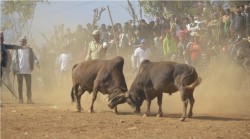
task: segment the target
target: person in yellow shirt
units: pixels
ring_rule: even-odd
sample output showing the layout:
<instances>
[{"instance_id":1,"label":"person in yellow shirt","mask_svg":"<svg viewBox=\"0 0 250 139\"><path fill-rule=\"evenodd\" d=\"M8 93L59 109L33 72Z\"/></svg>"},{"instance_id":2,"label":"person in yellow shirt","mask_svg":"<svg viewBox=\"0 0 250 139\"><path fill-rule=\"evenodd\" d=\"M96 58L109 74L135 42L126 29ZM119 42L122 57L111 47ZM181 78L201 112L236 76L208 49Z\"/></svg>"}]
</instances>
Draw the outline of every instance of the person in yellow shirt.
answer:
<instances>
[{"instance_id":1,"label":"person in yellow shirt","mask_svg":"<svg viewBox=\"0 0 250 139\"><path fill-rule=\"evenodd\" d=\"M169 31L166 35L165 39L163 41L163 48L164 54L167 60L170 60L172 56L176 54L177 52L177 48L176 43L174 37L175 36L170 35Z\"/></svg>"}]
</instances>

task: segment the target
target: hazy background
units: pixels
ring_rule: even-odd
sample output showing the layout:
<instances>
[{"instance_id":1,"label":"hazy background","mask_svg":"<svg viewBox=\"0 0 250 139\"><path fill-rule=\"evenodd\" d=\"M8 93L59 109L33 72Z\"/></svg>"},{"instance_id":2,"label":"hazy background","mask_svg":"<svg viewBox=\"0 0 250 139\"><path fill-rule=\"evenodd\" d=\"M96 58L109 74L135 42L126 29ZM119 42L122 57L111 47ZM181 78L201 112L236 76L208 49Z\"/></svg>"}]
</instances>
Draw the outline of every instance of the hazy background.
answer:
<instances>
[{"instance_id":1,"label":"hazy background","mask_svg":"<svg viewBox=\"0 0 250 139\"><path fill-rule=\"evenodd\" d=\"M223 57L217 57L217 61L212 62L207 67L198 70L201 77L202 77L203 81L196 89L194 95L196 101L194 107L194 115L197 113L228 113L249 114L250 112L249 105L250 107L250 92L245 88L250 84L244 84L249 75L244 74L243 70L235 63L230 59L223 59ZM131 19L130 15L126 9L127 3L126 1L50 1L50 4L39 4L36 10L32 26L32 32L34 37L37 42L38 46L42 46L40 42L44 41L40 34L41 33L49 34L52 30L54 25L66 24L64 26L71 28L72 32L75 31L77 25L81 24L84 28L87 23L92 22L93 10L94 8L98 8L110 6L110 8L114 23L118 22L123 23ZM68 108L76 111L75 106L71 104L70 93L72 82L69 77L67 84L59 84L59 82L52 82L53 90L48 90L40 88L42 85L41 79L35 75L39 75L40 71L36 69L33 77L33 98L37 105L46 104L58 107L63 109ZM163 113L182 113L182 104L179 91L171 95L165 94L163 102ZM2 102L7 103L16 103L17 101L12 98L8 90L5 87L1 88ZM89 109L91 103L92 95L87 93L82 96L82 105L85 112ZM101 97L98 96L95 107L96 111L110 110L107 105L107 103L102 101ZM136 75L124 70L128 88L129 88ZM103 12L101 19L98 23L111 24L107 10ZM121 111L133 111L126 103L119 106ZM153 113L157 112L158 108L155 98L152 104L152 111ZM145 101L142 108L142 112L145 112ZM23 93L26 98L25 84ZM133 2L137 5L137 0ZM51 77L55 79L59 77ZM15 86L17 84L15 80Z\"/></svg>"},{"instance_id":2,"label":"hazy background","mask_svg":"<svg viewBox=\"0 0 250 139\"><path fill-rule=\"evenodd\" d=\"M250 94L248 89L247 91L247 86L249 89L249 83L245 82L249 75L244 74L244 73L237 63L234 63L228 60L220 60L211 62L207 67L197 70L202 79L202 83L195 89L194 94L195 101L194 108L194 115L198 114L238 114L243 115L250 113L249 105L250 107ZM67 83L61 85L59 79L57 82L53 82L54 90L48 90L40 88L40 85L37 77L33 76L33 98L37 105L48 105L53 108L60 109L67 109L72 111L76 111L76 104L71 104L71 100L70 93L72 85L71 79L68 79ZM164 94L163 101L163 113L167 115L168 114L182 114L182 104L179 91L171 95ZM94 108L95 112L111 111L108 106L106 101L104 101L105 98L100 92L95 103ZM83 112L87 112L91 104L92 94L86 92L82 97L82 102ZM17 103L17 99L12 99L10 94L7 89L3 86L2 93L2 103ZM128 90L135 77L135 74L125 70L124 73L128 88ZM119 111L124 112L131 112L131 115L133 110L128 104L125 103L118 106ZM158 110L157 99L153 99L151 106L151 111L155 116ZM146 101L144 101L142 108L142 113L146 112ZM24 86L24 98L26 98L26 91ZM17 92L17 85L15 89Z\"/></svg>"},{"instance_id":3,"label":"hazy background","mask_svg":"<svg viewBox=\"0 0 250 139\"><path fill-rule=\"evenodd\" d=\"M32 34L37 43L39 48L42 44L41 42L45 41L41 34L42 33L49 35L53 30L53 25L59 25L64 24L66 28L70 28L73 33L79 24L85 27L87 23L92 23L93 17L93 11L96 7L100 10L103 7L107 9L102 13L101 19L98 21L98 25L104 24L111 25L110 17L109 16L107 6L109 6L114 24L116 23L120 23L122 24L131 19L132 19L127 9L128 7L127 1L123 0L105 1L106 0L91 1L83 0L65 1L49 0L49 4L45 3L39 3L35 10L34 18L31 29ZM138 1L131 1L134 6L136 7L137 16L139 12ZM6 40L9 38L6 36Z\"/></svg>"}]
</instances>

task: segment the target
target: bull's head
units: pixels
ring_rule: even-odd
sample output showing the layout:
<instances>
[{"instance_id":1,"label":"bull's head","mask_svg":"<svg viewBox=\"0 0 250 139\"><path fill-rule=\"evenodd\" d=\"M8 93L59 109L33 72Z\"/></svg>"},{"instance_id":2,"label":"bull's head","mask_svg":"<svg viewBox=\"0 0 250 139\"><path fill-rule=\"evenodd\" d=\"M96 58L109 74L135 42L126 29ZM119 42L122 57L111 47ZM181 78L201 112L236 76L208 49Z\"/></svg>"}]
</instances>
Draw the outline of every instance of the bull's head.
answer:
<instances>
[{"instance_id":1,"label":"bull's head","mask_svg":"<svg viewBox=\"0 0 250 139\"><path fill-rule=\"evenodd\" d=\"M108 104L110 108L113 108L119 104L121 104L127 102L134 110L134 112L139 113L140 113L140 106L141 106L144 99L144 97L136 93L129 93L125 92L127 93L115 93L110 95L109 100L109 104Z\"/></svg>"},{"instance_id":2,"label":"bull's head","mask_svg":"<svg viewBox=\"0 0 250 139\"><path fill-rule=\"evenodd\" d=\"M108 102L108 106L112 109L118 105L118 104L122 104L126 102L126 100L125 93L121 93L119 94L115 94L110 96Z\"/></svg>"},{"instance_id":3,"label":"bull's head","mask_svg":"<svg viewBox=\"0 0 250 139\"><path fill-rule=\"evenodd\" d=\"M118 105L119 104L125 103L126 101L125 93L123 92L121 91L123 90L118 89L114 89L116 90L113 90L109 97L108 102L108 106L112 109Z\"/></svg>"},{"instance_id":4,"label":"bull's head","mask_svg":"<svg viewBox=\"0 0 250 139\"><path fill-rule=\"evenodd\" d=\"M126 97L127 103L133 108L135 113L140 113L140 108L143 102L144 98L144 97L141 93L129 92Z\"/></svg>"}]
</instances>

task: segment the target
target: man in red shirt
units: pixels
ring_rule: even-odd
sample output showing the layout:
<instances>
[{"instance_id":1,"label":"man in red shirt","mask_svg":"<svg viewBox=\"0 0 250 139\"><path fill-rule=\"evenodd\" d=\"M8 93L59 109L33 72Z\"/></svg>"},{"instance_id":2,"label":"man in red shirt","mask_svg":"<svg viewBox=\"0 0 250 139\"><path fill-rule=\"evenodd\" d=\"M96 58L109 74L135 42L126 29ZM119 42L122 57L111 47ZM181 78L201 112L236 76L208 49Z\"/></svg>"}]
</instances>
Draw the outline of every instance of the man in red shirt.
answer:
<instances>
[{"instance_id":1,"label":"man in red shirt","mask_svg":"<svg viewBox=\"0 0 250 139\"><path fill-rule=\"evenodd\" d=\"M196 66L199 64L200 57L201 53L201 48L199 42L199 36L200 35L196 34L194 35L193 36L193 41L188 44L188 48L190 55L191 65Z\"/></svg>"}]
</instances>

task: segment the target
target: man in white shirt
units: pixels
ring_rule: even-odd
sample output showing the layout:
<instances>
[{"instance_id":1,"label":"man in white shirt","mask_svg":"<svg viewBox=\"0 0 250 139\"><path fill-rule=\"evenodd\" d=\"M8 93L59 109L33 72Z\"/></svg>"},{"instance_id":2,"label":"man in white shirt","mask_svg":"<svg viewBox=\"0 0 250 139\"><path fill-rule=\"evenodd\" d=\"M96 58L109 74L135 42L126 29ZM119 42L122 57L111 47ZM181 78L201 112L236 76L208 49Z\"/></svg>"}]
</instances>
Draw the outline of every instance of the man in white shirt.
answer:
<instances>
[{"instance_id":1,"label":"man in white shirt","mask_svg":"<svg viewBox=\"0 0 250 139\"><path fill-rule=\"evenodd\" d=\"M22 92L23 82L23 78L24 78L26 83L27 97L27 103L30 104L34 104L33 100L32 102L31 82L31 74L34 68L34 61L37 65L39 69L40 68L38 60L34 53L32 48L30 48L27 44L27 39L25 35L24 37L22 37L20 41L22 48L23 49L19 49L14 53L13 58L13 63L15 63L17 64L17 68L15 72L16 72L18 84L19 101L22 105L23 101L23 96Z\"/></svg>"},{"instance_id":2,"label":"man in white shirt","mask_svg":"<svg viewBox=\"0 0 250 139\"><path fill-rule=\"evenodd\" d=\"M64 48L64 52L61 54L59 58L60 66L61 79L62 83L64 83L68 77L69 76L69 72L71 69L71 65L72 57L70 53L66 51L66 48Z\"/></svg>"},{"instance_id":3,"label":"man in white shirt","mask_svg":"<svg viewBox=\"0 0 250 139\"><path fill-rule=\"evenodd\" d=\"M191 14L189 18L190 19L190 23L186 25L188 32L189 30L189 35L193 36L191 35L194 33L198 33L196 32L200 30L199 25L197 22L195 22L194 18Z\"/></svg>"},{"instance_id":4,"label":"man in white shirt","mask_svg":"<svg viewBox=\"0 0 250 139\"><path fill-rule=\"evenodd\" d=\"M140 65L143 60L148 59L150 58L151 54L150 48L147 47L146 43L146 39L142 39L141 42L140 47L136 48L134 52L132 60L133 65L133 69L134 68L138 69Z\"/></svg>"}]
</instances>

